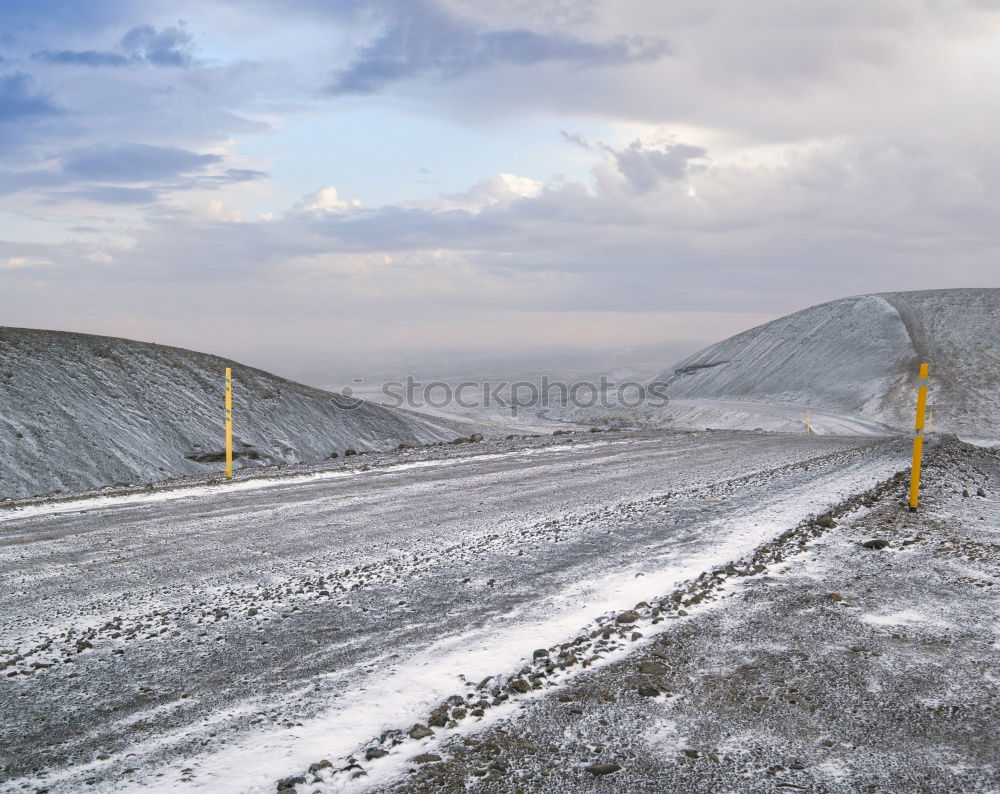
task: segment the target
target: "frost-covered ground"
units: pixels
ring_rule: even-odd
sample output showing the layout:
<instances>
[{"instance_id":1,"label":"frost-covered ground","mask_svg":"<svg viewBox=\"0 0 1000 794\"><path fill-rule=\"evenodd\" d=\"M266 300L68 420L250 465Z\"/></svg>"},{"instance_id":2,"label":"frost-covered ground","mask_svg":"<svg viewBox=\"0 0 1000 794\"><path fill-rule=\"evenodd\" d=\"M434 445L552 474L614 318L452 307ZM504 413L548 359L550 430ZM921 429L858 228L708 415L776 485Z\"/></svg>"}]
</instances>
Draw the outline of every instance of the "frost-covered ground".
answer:
<instances>
[{"instance_id":1,"label":"frost-covered ground","mask_svg":"<svg viewBox=\"0 0 1000 794\"><path fill-rule=\"evenodd\" d=\"M916 374L921 363L930 364L930 398L935 424L940 430L996 439L1000 432L1000 289L981 288L919 291L856 296L817 305L744 332L709 347L664 371L655 380L668 384L667 394L678 403L662 413L678 427L700 426L705 417L689 409L700 401L740 403L715 419L715 426L791 430L800 427L804 410L851 418L859 422L907 429L912 426ZM796 408L787 416L765 410L769 403Z\"/></svg>"},{"instance_id":2,"label":"frost-covered ground","mask_svg":"<svg viewBox=\"0 0 1000 794\"><path fill-rule=\"evenodd\" d=\"M654 600L635 605L635 613L618 613L566 644L539 648L540 661L525 669L523 679L539 685L500 718L478 724L467 717L447 738L400 742L393 752L403 758L408 780L386 788L395 792L459 791L824 792L995 792L1000 789L1000 634L997 620L1000 573L1000 454L944 439L931 446L925 471L923 508L915 516L905 510L906 475L842 503L819 519L806 520L732 565L715 568ZM331 782L296 787L300 791L336 789L334 770L316 770ZM632 646L628 656L608 647Z\"/></svg>"},{"instance_id":3,"label":"frost-covered ground","mask_svg":"<svg viewBox=\"0 0 1000 794\"><path fill-rule=\"evenodd\" d=\"M224 455L224 369L233 368L234 444L236 468L315 461L346 450L387 450L401 443L416 444L450 440L483 429L464 423L428 417L367 403L350 408L342 397L221 358L173 347L92 335L0 327L0 500L121 483L145 483L222 471Z\"/></svg>"},{"instance_id":4,"label":"frost-covered ground","mask_svg":"<svg viewBox=\"0 0 1000 794\"><path fill-rule=\"evenodd\" d=\"M405 776L417 742L394 744L393 729L410 730L449 696L491 692L482 709L487 722L513 716L491 687L509 685L537 650L572 641L600 615L670 591L678 583L740 558L791 526L877 484L905 464L909 444L899 439L767 435L731 432L662 434L649 432L522 438L371 455L279 472L244 473L232 484L196 480L180 488L128 489L54 501L34 500L0 511L0 789L15 791L274 791L278 780L298 776L323 758L324 788L380 789ZM384 747L387 757L368 762L366 752ZM491 676L487 690L474 687Z\"/></svg>"}]
</instances>

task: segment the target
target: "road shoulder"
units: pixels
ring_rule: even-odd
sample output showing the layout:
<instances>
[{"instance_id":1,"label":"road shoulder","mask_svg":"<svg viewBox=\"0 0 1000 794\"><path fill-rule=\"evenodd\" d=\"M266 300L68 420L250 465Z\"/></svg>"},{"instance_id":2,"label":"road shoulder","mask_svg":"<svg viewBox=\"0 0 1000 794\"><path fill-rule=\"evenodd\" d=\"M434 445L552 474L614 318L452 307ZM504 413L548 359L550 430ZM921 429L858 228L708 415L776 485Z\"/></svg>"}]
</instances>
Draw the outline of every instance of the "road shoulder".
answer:
<instances>
[{"instance_id":1,"label":"road shoulder","mask_svg":"<svg viewBox=\"0 0 1000 794\"><path fill-rule=\"evenodd\" d=\"M631 791L985 791L997 783L1000 760L994 729L998 718L997 592L1000 585L1000 456L946 439L931 450L925 472L924 506L917 516L904 511L905 478L894 479L882 492L850 506L832 527L804 526L758 552L758 559L771 558L766 573L732 578L734 584L717 601L691 604L623 660L582 673L526 701L522 707L485 730L457 733L428 760L415 745L409 776L392 791L589 791L613 787ZM885 549L865 547L872 540L887 541Z\"/></svg>"}]
</instances>

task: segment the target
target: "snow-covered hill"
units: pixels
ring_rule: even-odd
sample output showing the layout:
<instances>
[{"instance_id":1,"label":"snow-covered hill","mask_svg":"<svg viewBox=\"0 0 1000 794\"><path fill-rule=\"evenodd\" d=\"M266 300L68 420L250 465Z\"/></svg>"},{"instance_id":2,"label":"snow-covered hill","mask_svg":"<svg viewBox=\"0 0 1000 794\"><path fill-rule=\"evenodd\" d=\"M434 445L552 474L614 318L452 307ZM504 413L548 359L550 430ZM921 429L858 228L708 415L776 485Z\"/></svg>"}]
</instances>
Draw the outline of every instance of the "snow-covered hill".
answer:
<instances>
[{"instance_id":1,"label":"snow-covered hill","mask_svg":"<svg viewBox=\"0 0 1000 794\"><path fill-rule=\"evenodd\" d=\"M803 429L803 413L808 409L819 432L876 432L881 428L912 428L915 400L915 380L920 362L929 362L931 375L929 398L934 429L981 438L1000 438L1000 289L954 289L856 296L818 305L744 332L702 350L653 379L666 385L672 403L668 412L675 426Z\"/></svg>"},{"instance_id":2,"label":"snow-covered hill","mask_svg":"<svg viewBox=\"0 0 1000 794\"><path fill-rule=\"evenodd\" d=\"M471 432L470 426L365 403L349 410L338 395L299 384L239 363L187 350L115 338L28 329L0 328L0 499L127 482L141 482L221 470L224 445L223 425L224 371L227 366L234 370L234 446L237 466L318 460L349 448L360 451L451 439Z\"/></svg>"}]
</instances>

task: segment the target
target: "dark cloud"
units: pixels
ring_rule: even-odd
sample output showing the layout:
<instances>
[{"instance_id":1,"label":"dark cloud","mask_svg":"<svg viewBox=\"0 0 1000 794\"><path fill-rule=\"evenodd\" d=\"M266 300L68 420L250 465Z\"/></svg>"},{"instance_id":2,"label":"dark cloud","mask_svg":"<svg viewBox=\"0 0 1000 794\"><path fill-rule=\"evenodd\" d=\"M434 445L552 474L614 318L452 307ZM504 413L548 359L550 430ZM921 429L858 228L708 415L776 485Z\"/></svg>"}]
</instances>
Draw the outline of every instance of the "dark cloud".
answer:
<instances>
[{"instance_id":1,"label":"dark cloud","mask_svg":"<svg viewBox=\"0 0 1000 794\"><path fill-rule=\"evenodd\" d=\"M200 170L223 159L219 155L199 154L181 148L156 146L146 144L128 143L124 144L101 144L69 151L62 158L63 168L66 173L79 177L112 182L139 182L164 179Z\"/></svg>"},{"instance_id":2,"label":"dark cloud","mask_svg":"<svg viewBox=\"0 0 1000 794\"><path fill-rule=\"evenodd\" d=\"M0 123L9 123L33 118L60 115L64 112L46 95L33 90L33 82L30 76L21 72L0 76Z\"/></svg>"},{"instance_id":3,"label":"dark cloud","mask_svg":"<svg viewBox=\"0 0 1000 794\"><path fill-rule=\"evenodd\" d=\"M250 169L235 169L232 168L224 170L223 174L210 178L220 183L237 183L266 178L268 176L267 172Z\"/></svg>"},{"instance_id":4,"label":"dark cloud","mask_svg":"<svg viewBox=\"0 0 1000 794\"><path fill-rule=\"evenodd\" d=\"M133 144L95 146L71 151L65 156L63 169L0 170L0 197L26 191L39 193L47 204L62 203L80 198L114 204L147 204L158 200L164 192L197 189L216 189L268 177L266 172L250 169L227 169L217 174L193 173L222 160L217 155L201 155L181 149ZM137 183L156 182L156 187L129 187L110 185L105 183Z\"/></svg>"},{"instance_id":5,"label":"dark cloud","mask_svg":"<svg viewBox=\"0 0 1000 794\"><path fill-rule=\"evenodd\" d=\"M64 50L45 50L34 52L31 56L32 60L55 64L95 67L119 67L138 64L146 64L154 66L181 67L190 65L192 37L183 25L158 30L150 24L144 24L132 28L122 38L120 44L121 52L89 50L82 51Z\"/></svg>"},{"instance_id":6,"label":"dark cloud","mask_svg":"<svg viewBox=\"0 0 1000 794\"><path fill-rule=\"evenodd\" d=\"M159 192L151 188L136 188L106 185L94 185L79 190L57 194L60 197L69 197L109 204L122 205L138 205L155 203L159 198ZM58 200L54 196L52 200Z\"/></svg>"},{"instance_id":7,"label":"dark cloud","mask_svg":"<svg viewBox=\"0 0 1000 794\"><path fill-rule=\"evenodd\" d=\"M593 148L587 140L581 135L577 133L571 133L564 130L560 130L560 134L564 141L578 147L589 150Z\"/></svg>"},{"instance_id":8,"label":"dark cloud","mask_svg":"<svg viewBox=\"0 0 1000 794\"><path fill-rule=\"evenodd\" d=\"M190 63L191 58L190 49L192 37L181 22L180 25L159 30L148 24L137 26L126 33L121 42L122 48L134 58L153 65L162 66L184 66Z\"/></svg>"},{"instance_id":9,"label":"dark cloud","mask_svg":"<svg viewBox=\"0 0 1000 794\"><path fill-rule=\"evenodd\" d=\"M639 36L620 37L607 42L591 42L559 34L545 34L526 29L478 31L463 21L432 8L421 2L397 6L383 33L364 49L350 66L336 74L328 89L331 94L369 94L390 83L426 73L434 73L450 79L500 65L527 66L549 61L563 61L579 66L603 66L657 60L670 53L666 40Z\"/></svg>"},{"instance_id":10,"label":"dark cloud","mask_svg":"<svg viewBox=\"0 0 1000 794\"><path fill-rule=\"evenodd\" d=\"M94 67L111 66L124 66L130 63L130 59L117 53L102 51L71 51L67 50L55 51L46 50L33 53L31 56L32 60L57 64L81 65Z\"/></svg>"},{"instance_id":11,"label":"dark cloud","mask_svg":"<svg viewBox=\"0 0 1000 794\"><path fill-rule=\"evenodd\" d=\"M626 180L631 190L636 193L648 192L664 181L677 181L683 179L691 172L692 165L691 161L705 158L708 152L701 147L678 143L668 145L661 149L646 148L637 140L624 150L612 152L619 170Z\"/></svg>"},{"instance_id":12,"label":"dark cloud","mask_svg":"<svg viewBox=\"0 0 1000 794\"><path fill-rule=\"evenodd\" d=\"M65 185L67 181L66 176L60 172L36 169L37 170L18 171L0 170L0 196L10 195L22 191L43 188L59 187Z\"/></svg>"}]
</instances>

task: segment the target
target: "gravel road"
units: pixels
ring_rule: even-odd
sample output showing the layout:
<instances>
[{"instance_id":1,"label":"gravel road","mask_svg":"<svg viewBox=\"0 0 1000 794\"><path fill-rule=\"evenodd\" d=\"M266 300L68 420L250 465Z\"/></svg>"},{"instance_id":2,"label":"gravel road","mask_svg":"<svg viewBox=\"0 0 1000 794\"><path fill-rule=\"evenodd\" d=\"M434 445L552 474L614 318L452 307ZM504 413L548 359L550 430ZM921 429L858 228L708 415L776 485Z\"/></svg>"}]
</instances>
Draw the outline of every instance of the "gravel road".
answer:
<instances>
[{"instance_id":1,"label":"gravel road","mask_svg":"<svg viewBox=\"0 0 1000 794\"><path fill-rule=\"evenodd\" d=\"M274 791L275 781L326 755L348 755L386 727L408 725L465 680L514 669L537 648L569 637L601 611L625 607L713 564L723 564L796 522L876 483L905 463L906 443L897 439L708 432L575 434L557 439L519 439L364 457L287 479L262 477L147 494L39 504L0 511L0 789L14 791L143 790Z\"/></svg>"}]
</instances>

